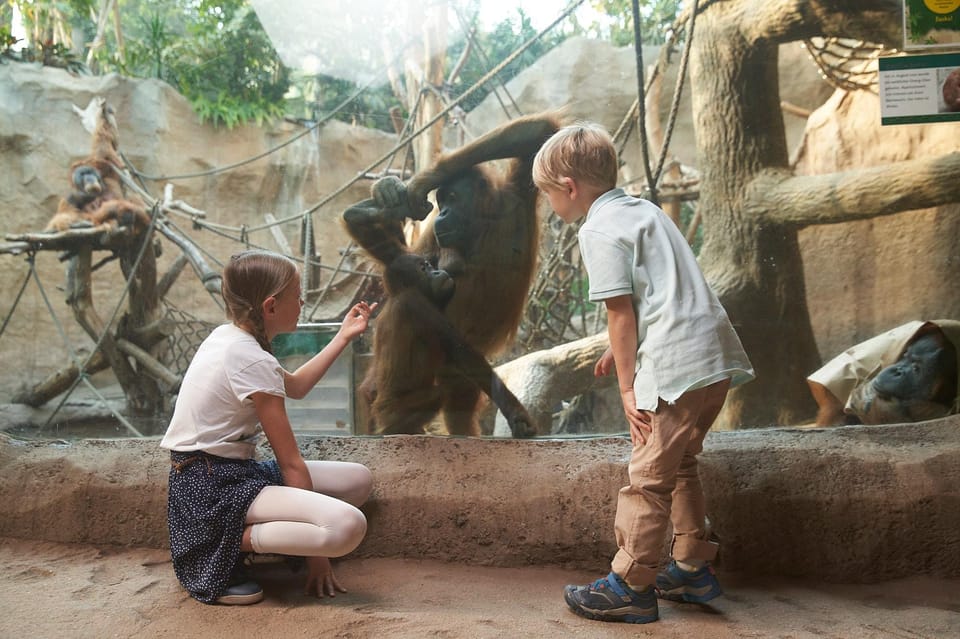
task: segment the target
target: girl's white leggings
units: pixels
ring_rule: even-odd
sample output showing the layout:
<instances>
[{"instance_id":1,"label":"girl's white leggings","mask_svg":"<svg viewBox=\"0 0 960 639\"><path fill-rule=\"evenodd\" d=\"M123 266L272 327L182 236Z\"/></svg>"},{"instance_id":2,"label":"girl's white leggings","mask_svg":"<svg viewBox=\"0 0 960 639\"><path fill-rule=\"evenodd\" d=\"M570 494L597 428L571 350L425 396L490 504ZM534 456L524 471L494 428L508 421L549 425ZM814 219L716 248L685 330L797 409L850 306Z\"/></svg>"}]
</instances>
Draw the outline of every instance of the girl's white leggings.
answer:
<instances>
[{"instance_id":1,"label":"girl's white leggings","mask_svg":"<svg viewBox=\"0 0 960 639\"><path fill-rule=\"evenodd\" d=\"M262 489L249 508L246 517L246 523L251 525L251 543L256 553L307 556L338 557L353 551L362 540L366 531L366 518L357 507L366 501L372 489L372 475L368 468L358 463L330 461L306 461L315 492L284 486L268 486Z\"/></svg>"}]
</instances>

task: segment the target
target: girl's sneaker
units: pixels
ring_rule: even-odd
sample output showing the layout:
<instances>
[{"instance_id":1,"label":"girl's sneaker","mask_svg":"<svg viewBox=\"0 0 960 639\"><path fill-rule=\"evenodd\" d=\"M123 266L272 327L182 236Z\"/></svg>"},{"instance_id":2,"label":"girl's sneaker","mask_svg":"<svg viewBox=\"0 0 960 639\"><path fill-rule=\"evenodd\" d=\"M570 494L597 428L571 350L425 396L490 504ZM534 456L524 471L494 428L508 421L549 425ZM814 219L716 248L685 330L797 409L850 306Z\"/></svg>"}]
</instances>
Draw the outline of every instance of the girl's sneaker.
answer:
<instances>
[{"instance_id":1,"label":"girl's sneaker","mask_svg":"<svg viewBox=\"0 0 960 639\"><path fill-rule=\"evenodd\" d=\"M578 615L595 620L634 623L648 623L658 620L658 605L654 587L649 587L639 592L632 589L616 573L612 572L605 577L585 586L567 585L564 590L564 598L570 609Z\"/></svg>"},{"instance_id":2,"label":"girl's sneaker","mask_svg":"<svg viewBox=\"0 0 960 639\"><path fill-rule=\"evenodd\" d=\"M656 576L656 591L661 598L674 601L697 603L705 603L723 594L713 568L709 563L693 572L684 570L677 566L676 561L671 560L670 564Z\"/></svg>"},{"instance_id":3,"label":"girl's sneaker","mask_svg":"<svg viewBox=\"0 0 960 639\"><path fill-rule=\"evenodd\" d=\"M250 578L242 560L240 560L235 567L225 590L221 596L215 602L222 605L248 605L257 603L263 599L264 595L262 588Z\"/></svg>"}]
</instances>

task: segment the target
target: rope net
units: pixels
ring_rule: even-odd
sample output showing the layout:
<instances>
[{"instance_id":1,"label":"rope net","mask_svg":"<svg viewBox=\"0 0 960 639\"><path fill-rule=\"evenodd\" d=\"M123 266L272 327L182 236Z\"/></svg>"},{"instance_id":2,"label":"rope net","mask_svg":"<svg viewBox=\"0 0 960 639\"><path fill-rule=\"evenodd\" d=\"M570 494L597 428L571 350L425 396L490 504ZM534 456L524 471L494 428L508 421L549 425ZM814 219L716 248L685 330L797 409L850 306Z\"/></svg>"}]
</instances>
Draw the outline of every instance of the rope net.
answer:
<instances>
[{"instance_id":1,"label":"rope net","mask_svg":"<svg viewBox=\"0 0 960 639\"><path fill-rule=\"evenodd\" d=\"M201 343L210 333L215 328L216 324L202 320L186 311L178 308L168 301L164 299L164 318L172 328L159 359L165 365L174 373L182 377Z\"/></svg>"}]
</instances>

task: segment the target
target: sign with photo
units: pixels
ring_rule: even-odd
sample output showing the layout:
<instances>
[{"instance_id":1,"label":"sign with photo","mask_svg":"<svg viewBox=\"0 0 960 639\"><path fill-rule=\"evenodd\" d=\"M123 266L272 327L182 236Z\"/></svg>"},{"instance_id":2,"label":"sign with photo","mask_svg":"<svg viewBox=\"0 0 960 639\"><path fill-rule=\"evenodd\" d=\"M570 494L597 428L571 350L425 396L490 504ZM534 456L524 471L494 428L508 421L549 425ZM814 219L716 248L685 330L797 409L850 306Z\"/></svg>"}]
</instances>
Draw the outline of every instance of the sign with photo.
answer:
<instances>
[{"instance_id":1,"label":"sign with photo","mask_svg":"<svg viewBox=\"0 0 960 639\"><path fill-rule=\"evenodd\" d=\"M879 58L879 87L881 106L881 125L945 122L960 121L960 53L947 54L914 55L883 57Z\"/></svg>"}]
</instances>

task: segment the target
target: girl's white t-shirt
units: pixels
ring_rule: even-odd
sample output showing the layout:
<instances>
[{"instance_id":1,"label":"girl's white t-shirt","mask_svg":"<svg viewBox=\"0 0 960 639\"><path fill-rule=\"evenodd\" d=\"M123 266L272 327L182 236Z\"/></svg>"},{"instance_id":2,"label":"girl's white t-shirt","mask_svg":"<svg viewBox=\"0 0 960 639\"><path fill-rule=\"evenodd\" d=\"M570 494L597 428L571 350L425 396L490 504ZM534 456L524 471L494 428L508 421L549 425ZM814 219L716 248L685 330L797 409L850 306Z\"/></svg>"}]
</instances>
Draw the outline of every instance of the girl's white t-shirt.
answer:
<instances>
[{"instance_id":1,"label":"girl's white t-shirt","mask_svg":"<svg viewBox=\"0 0 960 639\"><path fill-rule=\"evenodd\" d=\"M637 408L655 411L659 398L672 403L685 392L729 377L733 386L754 379L753 369L725 310L707 283L693 252L674 222L658 207L648 201L628 195L621 189L614 189L602 195L592 204L578 234L580 252L589 276L589 300L594 301L631 294L638 321L638 348L634 384Z\"/></svg>"},{"instance_id":2,"label":"girl's white t-shirt","mask_svg":"<svg viewBox=\"0 0 960 639\"><path fill-rule=\"evenodd\" d=\"M285 397L283 368L275 357L263 349L252 335L233 324L226 324L216 327L199 347L185 374L170 423L160 446L169 450L184 451L204 451L224 458L251 459L262 432L251 395L260 392Z\"/></svg>"}]
</instances>

